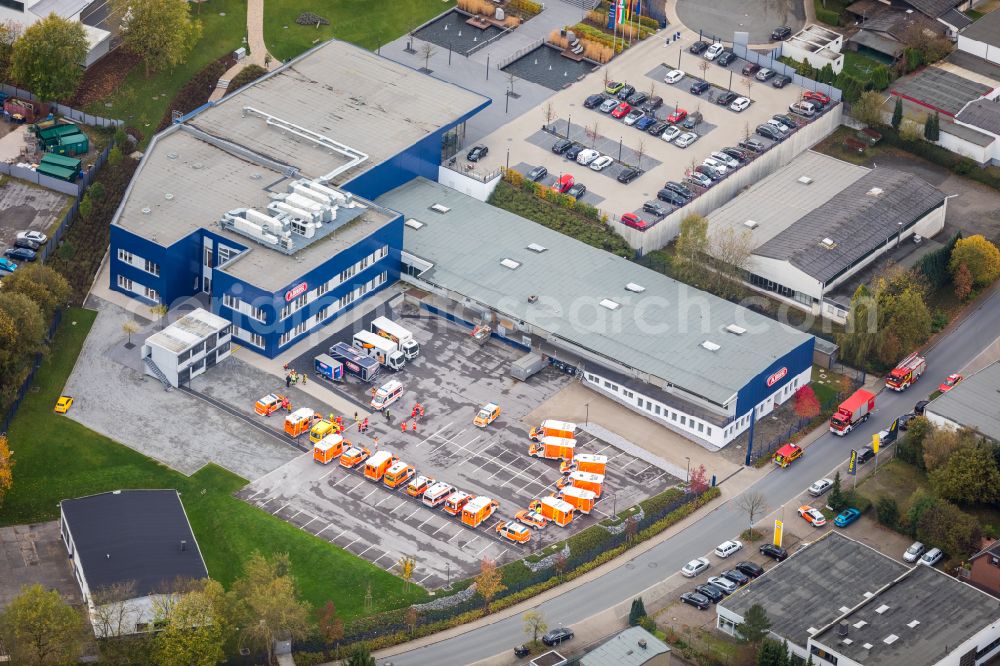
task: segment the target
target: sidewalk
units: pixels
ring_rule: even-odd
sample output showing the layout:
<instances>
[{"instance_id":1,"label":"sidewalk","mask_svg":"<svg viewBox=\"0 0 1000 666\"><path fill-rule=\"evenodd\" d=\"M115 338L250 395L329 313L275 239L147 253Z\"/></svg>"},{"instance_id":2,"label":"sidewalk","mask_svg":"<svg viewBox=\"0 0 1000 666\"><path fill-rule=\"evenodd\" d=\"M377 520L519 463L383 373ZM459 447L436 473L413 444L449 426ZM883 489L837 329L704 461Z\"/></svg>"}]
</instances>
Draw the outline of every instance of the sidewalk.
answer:
<instances>
[{"instance_id":1,"label":"sidewalk","mask_svg":"<svg viewBox=\"0 0 1000 666\"><path fill-rule=\"evenodd\" d=\"M247 47L249 51L249 55L225 72L220 80L228 83L241 71L249 65L257 65L270 71L270 70L282 65L268 54L263 35L264 0L247 0ZM227 92L228 88L217 87L210 96L209 101L215 101L222 98Z\"/></svg>"}]
</instances>

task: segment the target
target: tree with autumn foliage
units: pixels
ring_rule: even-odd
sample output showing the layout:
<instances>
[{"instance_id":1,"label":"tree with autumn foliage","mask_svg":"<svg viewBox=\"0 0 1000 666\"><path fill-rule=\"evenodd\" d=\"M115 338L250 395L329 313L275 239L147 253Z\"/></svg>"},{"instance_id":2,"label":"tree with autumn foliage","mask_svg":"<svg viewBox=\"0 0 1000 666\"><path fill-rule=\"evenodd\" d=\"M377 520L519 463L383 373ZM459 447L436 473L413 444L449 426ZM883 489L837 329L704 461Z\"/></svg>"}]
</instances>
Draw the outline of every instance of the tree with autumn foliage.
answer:
<instances>
[{"instance_id":1,"label":"tree with autumn foliage","mask_svg":"<svg viewBox=\"0 0 1000 666\"><path fill-rule=\"evenodd\" d=\"M795 392L795 402L794 407L796 415L802 418L811 419L817 416L820 412L820 406L819 401L813 389L808 385L804 385Z\"/></svg>"},{"instance_id":2,"label":"tree with autumn foliage","mask_svg":"<svg viewBox=\"0 0 1000 666\"><path fill-rule=\"evenodd\" d=\"M959 239L956 243L950 259L949 267L954 277L957 273L964 264L971 275L974 286L987 286L1000 277L1000 250L991 242L981 235L974 235L967 238Z\"/></svg>"},{"instance_id":3,"label":"tree with autumn foliage","mask_svg":"<svg viewBox=\"0 0 1000 666\"><path fill-rule=\"evenodd\" d=\"M480 595L484 603L484 611L489 613L489 607L492 600L496 595L504 591L506 587L502 582L502 571L497 567L496 562L488 558L482 558L480 565L480 574L475 577L476 592Z\"/></svg>"},{"instance_id":4,"label":"tree with autumn foliage","mask_svg":"<svg viewBox=\"0 0 1000 666\"><path fill-rule=\"evenodd\" d=\"M706 469L704 465L700 465L689 473L688 490L693 493L699 494L707 490L709 483Z\"/></svg>"},{"instance_id":5,"label":"tree with autumn foliage","mask_svg":"<svg viewBox=\"0 0 1000 666\"><path fill-rule=\"evenodd\" d=\"M955 294L959 300L964 302L971 295L973 287L973 277L968 267L965 263L961 263L958 267L954 274L953 279Z\"/></svg>"}]
</instances>

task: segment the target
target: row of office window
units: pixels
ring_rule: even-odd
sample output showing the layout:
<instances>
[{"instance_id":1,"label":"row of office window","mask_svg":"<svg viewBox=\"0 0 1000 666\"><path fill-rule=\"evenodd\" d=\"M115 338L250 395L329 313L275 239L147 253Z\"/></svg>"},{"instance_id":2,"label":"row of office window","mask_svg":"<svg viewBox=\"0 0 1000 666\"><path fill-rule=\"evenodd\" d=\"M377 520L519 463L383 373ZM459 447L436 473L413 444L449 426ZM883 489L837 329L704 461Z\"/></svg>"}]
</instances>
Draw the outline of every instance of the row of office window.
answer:
<instances>
[{"instance_id":1,"label":"row of office window","mask_svg":"<svg viewBox=\"0 0 1000 666\"><path fill-rule=\"evenodd\" d=\"M247 302L242 301L239 297L227 293L223 295L223 305L233 310L247 315L252 318L262 322L265 321L266 314L264 309L254 306Z\"/></svg>"},{"instance_id":2,"label":"row of office window","mask_svg":"<svg viewBox=\"0 0 1000 666\"><path fill-rule=\"evenodd\" d=\"M279 314L279 320L284 319L327 293L332 289L350 279L357 274L388 255L388 245L384 245L344 270L338 275L310 290L282 308Z\"/></svg>"},{"instance_id":3,"label":"row of office window","mask_svg":"<svg viewBox=\"0 0 1000 666\"><path fill-rule=\"evenodd\" d=\"M360 285L340 298L337 302L336 310L332 310L330 305L323 307L310 317L284 333L279 337L279 346L284 346L293 339L298 337L328 319L332 315L340 311L359 298L384 284L388 278L388 272L384 271L362 285Z\"/></svg>"},{"instance_id":4,"label":"row of office window","mask_svg":"<svg viewBox=\"0 0 1000 666\"><path fill-rule=\"evenodd\" d=\"M669 409L665 406L641 396L636 397L634 392L591 373L585 373L586 379L597 386L602 386L606 391L618 394L630 401L634 400L639 408L683 428L706 437L712 437L713 427L700 420L680 412Z\"/></svg>"},{"instance_id":5,"label":"row of office window","mask_svg":"<svg viewBox=\"0 0 1000 666\"><path fill-rule=\"evenodd\" d=\"M122 249L118 249L117 258L121 261L157 277L160 277L160 268L158 264L149 260Z\"/></svg>"},{"instance_id":6,"label":"row of office window","mask_svg":"<svg viewBox=\"0 0 1000 666\"><path fill-rule=\"evenodd\" d=\"M127 278L123 275L119 274L117 277L117 283L118 287L136 294L154 302L159 302L159 296L156 290Z\"/></svg>"}]
</instances>

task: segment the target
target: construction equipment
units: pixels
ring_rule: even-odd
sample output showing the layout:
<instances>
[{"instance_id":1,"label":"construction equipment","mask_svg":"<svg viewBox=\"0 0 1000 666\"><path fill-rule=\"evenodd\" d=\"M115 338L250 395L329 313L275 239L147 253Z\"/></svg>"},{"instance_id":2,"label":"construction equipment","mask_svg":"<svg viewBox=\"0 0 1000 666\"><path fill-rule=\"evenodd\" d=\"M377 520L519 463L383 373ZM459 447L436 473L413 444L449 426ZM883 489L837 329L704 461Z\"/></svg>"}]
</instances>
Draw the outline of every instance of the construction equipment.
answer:
<instances>
[{"instance_id":1,"label":"construction equipment","mask_svg":"<svg viewBox=\"0 0 1000 666\"><path fill-rule=\"evenodd\" d=\"M576 467L576 471L585 472L602 475L606 474L606 467L608 459L607 455L591 454L579 454L574 457L573 461Z\"/></svg>"},{"instance_id":2,"label":"construction equipment","mask_svg":"<svg viewBox=\"0 0 1000 666\"><path fill-rule=\"evenodd\" d=\"M317 376L330 382L339 382L343 380L344 374L344 365L327 354L320 354L314 358L314 370Z\"/></svg>"},{"instance_id":3,"label":"construction equipment","mask_svg":"<svg viewBox=\"0 0 1000 666\"><path fill-rule=\"evenodd\" d=\"M427 506L432 507L436 507L445 502L457 489L444 481L435 483L423 493L422 502Z\"/></svg>"},{"instance_id":4,"label":"construction equipment","mask_svg":"<svg viewBox=\"0 0 1000 666\"><path fill-rule=\"evenodd\" d=\"M867 420L875 405L876 396L872 393L863 389L859 389L842 403L836 413L831 417L829 430L835 435L843 436L849 433L859 424Z\"/></svg>"},{"instance_id":5,"label":"construction equipment","mask_svg":"<svg viewBox=\"0 0 1000 666\"><path fill-rule=\"evenodd\" d=\"M255 403L255 412L260 415L265 416L270 414L281 408L285 400L285 396L271 393L261 398Z\"/></svg>"},{"instance_id":6,"label":"construction equipment","mask_svg":"<svg viewBox=\"0 0 1000 666\"><path fill-rule=\"evenodd\" d=\"M404 388L398 380L391 380L376 390L369 404L372 408L379 411L388 407L401 398L404 392Z\"/></svg>"},{"instance_id":7,"label":"construction equipment","mask_svg":"<svg viewBox=\"0 0 1000 666\"><path fill-rule=\"evenodd\" d=\"M589 514L593 509L596 502L596 494L590 490L574 486L570 486L563 489L559 498L570 504L578 511L585 514Z\"/></svg>"},{"instance_id":8,"label":"construction equipment","mask_svg":"<svg viewBox=\"0 0 1000 666\"><path fill-rule=\"evenodd\" d=\"M339 426L325 419L320 419L311 427L309 437L311 442L316 443L320 441L328 435L340 432Z\"/></svg>"},{"instance_id":9,"label":"construction equipment","mask_svg":"<svg viewBox=\"0 0 1000 666\"><path fill-rule=\"evenodd\" d=\"M330 434L314 444L313 451L313 460L325 465L337 458L344 452L345 446L350 447L350 442L346 441L340 434Z\"/></svg>"},{"instance_id":10,"label":"construction equipment","mask_svg":"<svg viewBox=\"0 0 1000 666\"><path fill-rule=\"evenodd\" d=\"M404 462L396 460L385 472L383 479L383 483L390 488L395 489L410 480L415 474L415 469L411 466Z\"/></svg>"},{"instance_id":11,"label":"construction equipment","mask_svg":"<svg viewBox=\"0 0 1000 666\"><path fill-rule=\"evenodd\" d=\"M371 451L364 447L352 446L343 453L340 458L340 465L346 468L354 468L366 460L371 455Z\"/></svg>"},{"instance_id":12,"label":"construction equipment","mask_svg":"<svg viewBox=\"0 0 1000 666\"><path fill-rule=\"evenodd\" d=\"M575 435L576 425L572 423L549 419L543 421L538 427L532 428L528 437L533 441L538 442L543 438L548 436L572 439Z\"/></svg>"},{"instance_id":13,"label":"construction equipment","mask_svg":"<svg viewBox=\"0 0 1000 666\"><path fill-rule=\"evenodd\" d=\"M359 350L343 342L338 342L329 348L329 355L336 361L342 363L344 368L347 372L356 376L364 382L374 382L382 368L377 360L363 353Z\"/></svg>"},{"instance_id":14,"label":"construction equipment","mask_svg":"<svg viewBox=\"0 0 1000 666\"><path fill-rule=\"evenodd\" d=\"M394 463L398 461L398 458L388 451L383 450L376 452L369 457L365 464L364 471L365 478L374 481L381 481L386 472Z\"/></svg>"},{"instance_id":15,"label":"construction equipment","mask_svg":"<svg viewBox=\"0 0 1000 666\"><path fill-rule=\"evenodd\" d=\"M552 436L546 436L539 442L532 442L529 447L528 454L534 457L556 460L556 459L569 460L573 460L576 441L575 439Z\"/></svg>"},{"instance_id":16,"label":"construction equipment","mask_svg":"<svg viewBox=\"0 0 1000 666\"><path fill-rule=\"evenodd\" d=\"M466 502L461 511L461 515L462 523L470 527L474 528L478 527L481 523L493 515L499 507L499 502L488 497L482 496L478 496Z\"/></svg>"},{"instance_id":17,"label":"construction equipment","mask_svg":"<svg viewBox=\"0 0 1000 666\"><path fill-rule=\"evenodd\" d=\"M468 502L472 499L471 495L462 491L455 491L448 496L445 500L443 508L445 512L455 516L458 516Z\"/></svg>"},{"instance_id":18,"label":"construction equipment","mask_svg":"<svg viewBox=\"0 0 1000 666\"><path fill-rule=\"evenodd\" d=\"M284 427L285 433L291 437L295 438L310 430L315 421L321 418L315 411L309 408L299 408L288 415L285 420Z\"/></svg>"},{"instance_id":19,"label":"construction equipment","mask_svg":"<svg viewBox=\"0 0 1000 666\"><path fill-rule=\"evenodd\" d=\"M474 419L474 424L475 426L484 428L493 422L501 413L501 408L494 403L488 403L480 408Z\"/></svg>"},{"instance_id":20,"label":"construction equipment","mask_svg":"<svg viewBox=\"0 0 1000 666\"><path fill-rule=\"evenodd\" d=\"M531 531L528 527L516 522L499 522L495 528L497 533L501 536L513 542L523 544L529 542L531 535Z\"/></svg>"},{"instance_id":21,"label":"construction equipment","mask_svg":"<svg viewBox=\"0 0 1000 666\"><path fill-rule=\"evenodd\" d=\"M886 379L886 387L898 392L903 391L919 379L926 369L926 359L915 352L909 355L900 362L890 373Z\"/></svg>"},{"instance_id":22,"label":"construction equipment","mask_svg":"<svg viewBox=\"0 0 1000 666\"><path fill-rule=\"evenodd\" d=\"M787 443L778 449L774 455L774 463L779 467L784 468L803 455L803 451L800 447L793 443Z\"/></svg>"},{"instance_id":23,"label":"construction equipment","mask_svg":"<svg viewBox=\"0 0 1000 666\"><path fill-rule=\"evenodd\" d=\"M572 504L554 497L543 497L539 502L539 512L547 519L562 527L568 526L573 521L575 508Z\"/></svg>"},{"instance_id":24,"label":"construction equipment","mask_svg":"<svg viewBox=\"0 0 1000 666\"><path fill-rule=\"evenodd\" d=\"M435 483L434 479L421 475L413 479L406 487L406 493L412 497L420 497Z\"/></svg>"},{"instance_id":25,"label":"construction equipment","mask_svg":"<svg viewBox=\"0 0 1000 666\"><path fill-rule=\"evenodd\" d=\"M372 332L363 330L354 334L352 341L353 347L374 358L381 364L397 371L401 369L405 364L406 357L398 348L396 343L389 339Z\"/></svg>"},{"instance_id":26,"label":"construction equipment","mask_svg":"<svg viewBox=\"0 0 1000 666\"><path fill-rule=\"evenodd\" d=\"M419 355L420 348L410 331L402 326L385 317L378 317L370 322L370 330L371 332L390 340L397 345L398 350L402 352L407 360L413 359Z\"/></svg>"}]
</instances>

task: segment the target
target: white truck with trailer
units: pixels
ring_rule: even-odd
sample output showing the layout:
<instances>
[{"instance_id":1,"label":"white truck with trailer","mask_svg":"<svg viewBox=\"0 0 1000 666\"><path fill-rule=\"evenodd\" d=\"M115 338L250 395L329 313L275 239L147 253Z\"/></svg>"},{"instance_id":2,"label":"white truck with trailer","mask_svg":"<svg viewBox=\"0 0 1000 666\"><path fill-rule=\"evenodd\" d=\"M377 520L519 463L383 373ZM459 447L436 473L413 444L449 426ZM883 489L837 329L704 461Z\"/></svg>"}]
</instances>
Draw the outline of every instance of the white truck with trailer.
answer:
<instances>
[{"instance_id":1,"label":"white truck with trailer","mask_svg":"<svg viewBox=\"0 0 1000 666\"><path fill-rule=\"evenodd\" d=\"M397 344L386 338L366 330L358 331L353 337L352 345L357 349L378 360L380 364L398 371L405 365L405 355L398 349Z\"/></svg>"},{"instance_id":2,"label":"white truck with trailer","mask_svg":"<svg viewBox=\"0 0 1000 666\"><path fill-rule=\"evenodd\" d=\"M420 348L410 331L402 326L384 316L375 318L370 324L370 331L393 342L397 345L398 350L404 354L407 360L411 360L419 355Z\"/></svg>"}]
</instances>

